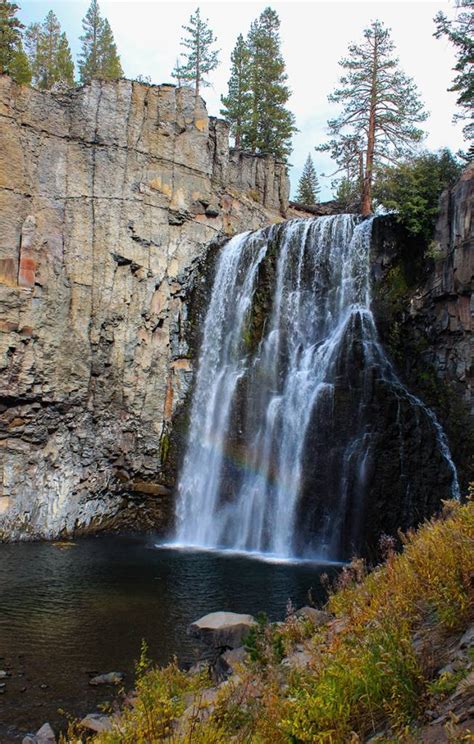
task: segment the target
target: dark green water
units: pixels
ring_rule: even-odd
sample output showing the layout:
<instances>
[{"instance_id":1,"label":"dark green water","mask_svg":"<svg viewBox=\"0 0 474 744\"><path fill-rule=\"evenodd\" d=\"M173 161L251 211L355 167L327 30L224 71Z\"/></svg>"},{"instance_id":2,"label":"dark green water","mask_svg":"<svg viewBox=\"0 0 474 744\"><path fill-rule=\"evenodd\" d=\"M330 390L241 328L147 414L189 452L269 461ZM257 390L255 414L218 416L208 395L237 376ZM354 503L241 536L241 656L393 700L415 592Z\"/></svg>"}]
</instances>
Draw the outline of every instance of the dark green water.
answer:
<instances>
[{"instance_id":1,"label":"dark green water","mask_svg":"<svg viewBox=\"0 0 474 744\"><path fill-rule=\"evenodd\" d=\"M224 610L255 614L264 610L271 619L283 619L288 598L297 606L307 603L307 593L310 588L315 599L324 599L319 577L329 567L312 564L269 563L244 557L204 552L188 552L156 548L152 539L137 537L102 537L79 540L66 549L47 543L0 544L0 668L9 671L4 694L0 694L0 744L17 741L28 731L35 731L47 720L57 729L66 723L58 708L76 716L95 711L101 702L113 700L113 688L92 688L87 682L94 674L115 671L125 672L125 688L133 687L133 671L142 639L146 639L153 660L164 664L176 654L181 662L193 661L198 650L185 633L190 622L211 611Z\"/></svg>"}]
</instances>

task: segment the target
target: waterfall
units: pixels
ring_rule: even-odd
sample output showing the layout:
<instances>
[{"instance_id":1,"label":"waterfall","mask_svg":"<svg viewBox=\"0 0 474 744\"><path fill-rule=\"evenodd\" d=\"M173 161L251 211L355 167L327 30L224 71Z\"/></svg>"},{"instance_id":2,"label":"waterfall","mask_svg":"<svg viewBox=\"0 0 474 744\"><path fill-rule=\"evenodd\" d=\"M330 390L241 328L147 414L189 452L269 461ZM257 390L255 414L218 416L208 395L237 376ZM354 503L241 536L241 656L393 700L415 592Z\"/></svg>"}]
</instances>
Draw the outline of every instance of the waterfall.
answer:
<instances>
[{"instance_id":1,"label":"waterfall","mask_svg":"<svg viewBox=\"0 0 474 744\"><path fill-rule=\"evenodd\" d=\"M176 542L183 545L254 552L282 557L305 556L335 558L358 545L369 505L367 500L382 460L389 469L396 460L404 509L410 511L419 476L406 470L405 429L417 432L417 447L430 437L451 492L456 493L457 478L444 434L433 414L399 382L379 342L371 310L369 253L372 221L346 215L296 220L232 238L221 251L205 323L193 398L187 447L179 481L176 520ZM391 427L396 427L397 452L384 460L378 454L385 431L377 418L380 407L387 409Z\"/></svg>"}]
</instances>

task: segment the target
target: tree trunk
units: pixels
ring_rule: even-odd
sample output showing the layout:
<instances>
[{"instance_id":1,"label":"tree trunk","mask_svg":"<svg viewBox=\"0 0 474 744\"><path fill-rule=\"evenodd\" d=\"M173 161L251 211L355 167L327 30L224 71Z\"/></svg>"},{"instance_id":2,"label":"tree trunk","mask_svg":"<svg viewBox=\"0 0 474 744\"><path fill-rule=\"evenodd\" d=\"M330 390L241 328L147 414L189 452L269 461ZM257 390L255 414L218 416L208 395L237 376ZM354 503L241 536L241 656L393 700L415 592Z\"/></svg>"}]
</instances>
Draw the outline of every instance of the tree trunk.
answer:
<instances>
[{"instance_id":1,"label":"tree trunk","mask_svg":"<svg viewBox=\"0 0 474 744\"><path fill-rule=\"evenodd\" d=\"M371 95L367 148L365 172L363 180L362 197L362 216L369 216L372 212L372 193L373 165L375 145L376 117L377 93L377 66L378 58L377 39L375 36L374 43L371 89Z\"/></svg>"},{"instance_id":2,"label":"tree trunk","mask_svg":"<svg viewBox=\"0 0 474 744\"><path fill-rule=\"evenodd\" d=\"M200 71L200 57L201 53L200 42L199 29L198 32L196 46L196 69L195 92L195 109L197 106L197 102L199 97L200 81L201 74Z\"/></svg>"}]
</instances>

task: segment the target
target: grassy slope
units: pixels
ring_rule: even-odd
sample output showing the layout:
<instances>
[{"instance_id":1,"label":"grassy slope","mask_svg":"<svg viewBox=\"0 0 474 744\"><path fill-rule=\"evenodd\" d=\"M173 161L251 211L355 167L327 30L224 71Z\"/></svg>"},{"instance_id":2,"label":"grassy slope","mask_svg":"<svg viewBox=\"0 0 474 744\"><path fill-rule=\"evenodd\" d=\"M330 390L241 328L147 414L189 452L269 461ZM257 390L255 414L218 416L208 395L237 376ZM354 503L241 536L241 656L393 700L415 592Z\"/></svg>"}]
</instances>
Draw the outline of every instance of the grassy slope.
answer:
<instances>
[{"instance_id":1,"label":"grassy slope","mask_svg":"<svg viewBox=\"0 0 474 744\"><path fill-rule=\"evenodd\" d=\"M469 664L450 679L449 673L433 684L433 672L441 666L442 651L450 636L465 629L473 619L474 535L474 502L462 506L449 501L441 517L431 521L404 539L404 550L399 556L388 550L387 562L366 576L362 562L356 561L341 574L338 587L330 596L327 607L336 619L317 630L310 622L290 614L283 626L261 626L250 642L252 660L219 689L211 689L207 675L193 676L180 672L174 664L162 670L139 668L137 678L137 700L115 719L114 730L93 739L98 744L142 744L162 741L223 744L229 742L309 742L335 744L365 741L376 732L385 731L379 742L426 741L413 733L415 723L427 706L431 707L468 673ZM295 646L309 662L301 669L281 659L294 656ZM85 741L72 728L65 742ZM468 733L456 741L474 741Z\"/></svg>"}]
</instances>

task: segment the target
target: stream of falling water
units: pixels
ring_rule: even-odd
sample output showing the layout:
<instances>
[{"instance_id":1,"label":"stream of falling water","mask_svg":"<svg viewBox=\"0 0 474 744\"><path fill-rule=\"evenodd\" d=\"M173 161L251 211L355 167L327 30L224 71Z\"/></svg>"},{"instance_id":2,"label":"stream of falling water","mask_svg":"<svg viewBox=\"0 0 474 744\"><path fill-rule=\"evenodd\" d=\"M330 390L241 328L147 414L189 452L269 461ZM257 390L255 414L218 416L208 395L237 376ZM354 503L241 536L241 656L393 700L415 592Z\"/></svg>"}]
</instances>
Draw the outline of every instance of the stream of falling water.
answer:
<instances>
[{"instance_id":1,"label":"stream of falling water","mask_svg":"<svg viewBox=\"0 0 474 744\"><path fill-rule=\"evenodd\" d=\"M359 342L367 391L373 370L422 415L430 417L439 448L452 474L452 494L459 495L456 474L444 433L433 414L401 385L378 340L371 309L369 254L372 222L349 215L304 219L233 237L221 251L206 319L192 404L188 443L180 478L177 505L176 544L206 548L230 549L288 558L305 553L304 547L295 549L296 519L304 467L304 451L310 422L322 421L330 411L342 353ZM349 483L358 482L362 492L370 446L370 435L361 417L360 429L345 448L334 505L318 532L316 554L335 559L336 535L343 520ZM262 262L267 261L277 245L272 303L258 349L248 352L248 328ZM245 448L232 448L230 443L235 420L233 413L240 387L245 379ZM223 476L229 460L233 460L233 482L230 495ZM368 404L362 391L359 410Z\"/></svg>"}]
</instances>

